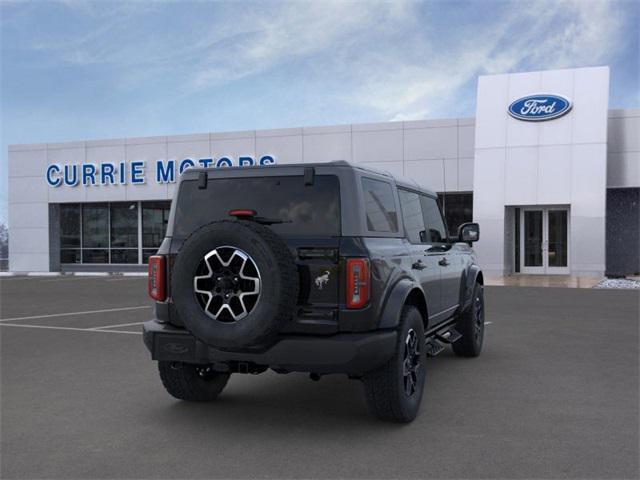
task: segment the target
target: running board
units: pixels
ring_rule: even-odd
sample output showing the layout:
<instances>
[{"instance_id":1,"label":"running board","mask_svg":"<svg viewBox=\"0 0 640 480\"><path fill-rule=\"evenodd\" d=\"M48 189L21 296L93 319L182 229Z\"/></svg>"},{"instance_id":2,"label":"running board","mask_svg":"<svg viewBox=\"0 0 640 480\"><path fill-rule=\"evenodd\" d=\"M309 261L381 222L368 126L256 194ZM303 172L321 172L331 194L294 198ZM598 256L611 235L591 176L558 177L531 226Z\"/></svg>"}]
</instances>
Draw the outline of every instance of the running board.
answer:
<instances>
[{"instance_id":1,"label":"running board","mask_svg":"<svg viewBox=\"0 0 640 480\"><path fill-rule=\"evenodd\" d=\"M451 328L441 333L437 333L435 336L438 340L444 343L451 344L459 340L462 336L455 328L451 327Z\"/></svg>"},{"instance_id":2,"label":"running board","mask_svg":"<svg viewBox=\"0 0 640 480\"><path fill-rule=\"evenodd\" d=\"M425 345L426 347L426 353L427 357L434 357L440 353L445 349L444 345L443 345L434 338L432 338L427 340Z\"/></svg>"},{"instance_id":3,"label":"running board","mask_svg":"<svg viewBox=\"0 0 640 480\"><path fill-rule=\"evenodd\" d=\"M428 357L433 357L442 352L445 348L445 344L452 344L458 340L463 336L452 326L440 331L426 338L425 346L426 348L426 353Z\"/></svg>"}]
</instances>

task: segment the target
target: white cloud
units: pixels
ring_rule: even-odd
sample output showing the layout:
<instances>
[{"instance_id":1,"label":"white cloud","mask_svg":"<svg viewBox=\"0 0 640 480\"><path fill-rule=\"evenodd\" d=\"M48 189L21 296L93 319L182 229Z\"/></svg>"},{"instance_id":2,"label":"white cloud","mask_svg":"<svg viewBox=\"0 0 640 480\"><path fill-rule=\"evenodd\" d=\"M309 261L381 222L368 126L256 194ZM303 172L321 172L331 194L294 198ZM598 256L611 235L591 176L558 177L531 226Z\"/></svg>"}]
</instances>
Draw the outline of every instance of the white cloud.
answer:
<instances>
[{"instance_id":1,"label":"white cloud","mask_svg":"<svg viewBox=\"0 0 640 480\"><path fill-rule=\"evenodd\" d=\"M613 2L579 0L485 4L495 11L477 22L441 24L440 10L448 7L443 3L425 4L407 1L381 2L305 1L249 4L243 3L196 3L194 8L202 7L207 13L193 21L193 28L156 29L152 14L169 4L150 2L109 3L106 10L101 3L65 0L65 5L77 14L93 20L85 30L43 37L31 47L49 53L53 62L63 62L79 66L106 65L116 72L114 80L123 88L134 89L148 81L170 78L182 97L284 67L285 74L294 75L318 88L329 83L345 105L373 110L375 117L400 120L457 114L450 105L458 101L461 90L480 74L600 64L625 42L621 37L624 21Z\"/></svg>"},{"instance_id":2,"label":"white cloud","mask_svg":"<svg viewBox=\"0 0 640 480\"><path fill-rule=\"evenodd\" d=\"M380 111L391 120L409 120L428 116L455 115L451 110L451 103L456 101L460 89L469 82L473 82L478 75L530 69L539 70L599 64L620 48L623 20L612 2L589 2L576 0L571 2L518 2L500 15L492 25L479 25L475 28L466 28L452 33L446 55L426 56L422 62L406 61L402 55L388 55L385 70L391 72L383 77L374 77L358 90L356 98L362 104ZM372 60L369 56L359 67L365 74ZM414 38L407 38L407 42L426 42L417 34ZM423 48L429 49L428 42Z\"/></svg>"},{"instance_id":3,"label":"white cloud","mask_svg":"<svg viewBox=\"0 0 640 480\"><path fill-rule=\"evenodd\" d=\"M243 23L253 26L243 36L231 44L217 41L208 48L203 63L203 67L193 80L193 85L199 89L267 70L284 62L299 59L304 59L322 52L332 55L340 55L341 50L349 47L353 38L364 34L375 35L375 29L378 24L394 18L405 18L405 10L408 4L404 0L391 3L371 2L347 2L335 1L279 3L277 8L272 7L252 13L243 19Z\"/></svg>"}]
</instances>

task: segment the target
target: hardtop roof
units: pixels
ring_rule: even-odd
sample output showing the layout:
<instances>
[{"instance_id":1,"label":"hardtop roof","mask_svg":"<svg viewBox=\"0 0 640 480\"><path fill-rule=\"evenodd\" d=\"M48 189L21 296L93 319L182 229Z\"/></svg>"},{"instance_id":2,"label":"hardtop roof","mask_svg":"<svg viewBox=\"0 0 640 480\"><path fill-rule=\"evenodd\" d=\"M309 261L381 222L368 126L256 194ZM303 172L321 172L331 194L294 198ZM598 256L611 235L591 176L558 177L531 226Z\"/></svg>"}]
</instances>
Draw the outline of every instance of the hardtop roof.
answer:
<instances>
[{"instance_id":1,"label":"hardtop roof","mask_svg":"<svg viewBox=\"0 0 640 480\"><path fill-rule=\"evenodd\" d=\"M306 168L311 167L325 168L329 167L348 168L371 173L389 178L395 182L397 186L419 191L430 194L432 196L438 196L435 192L418 184L414 180L395 175L385 170L372 167L343 160L336 161L307 163L277 164L267 166L253 166L214 167L193 167L188 169L185 173L190 172L194 173L199 172L218 172L222 170L227 171L242 171L262 169L266 167L270 170L275 169Z\"/></svg>"}]
</instances>

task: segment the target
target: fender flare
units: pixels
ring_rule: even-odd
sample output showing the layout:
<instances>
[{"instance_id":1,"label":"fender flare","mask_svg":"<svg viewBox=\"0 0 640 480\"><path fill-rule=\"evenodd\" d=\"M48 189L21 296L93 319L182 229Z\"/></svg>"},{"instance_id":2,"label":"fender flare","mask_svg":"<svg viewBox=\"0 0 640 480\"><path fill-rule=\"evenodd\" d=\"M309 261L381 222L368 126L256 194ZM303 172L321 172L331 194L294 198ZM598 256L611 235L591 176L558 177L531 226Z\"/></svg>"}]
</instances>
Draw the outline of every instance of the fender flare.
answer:
<instances>
[{"instance_id":1,"label":"fender flare","mask_svg":"<svg viewBox=\"0 0 640 480\"><path fill-rule=\"evenodd\" d=\"M479 266L473 264L464 273L462 277L460 297L460 303L461 307L460 311L464 311L470 306L472 299L474 286L476 282L484 284L483 274Z\"/></svg>"},{"instance_id":2,"label":"fender flare","mask_svg":"<svg viewBox=\"0 0 640 480\"><path fill-rule=\"evenodd\" d=\"M423 314L425 325L428 320L426 313L426 300L422 288L412 280L407 278L403 278L396 283L392 288L386 299L380 319L379 328L384 329L396 328L399 324L401 311L409 296L412 292L417 290L422 297L424 304L424 310Z\"/></svg>"}]
</instances>

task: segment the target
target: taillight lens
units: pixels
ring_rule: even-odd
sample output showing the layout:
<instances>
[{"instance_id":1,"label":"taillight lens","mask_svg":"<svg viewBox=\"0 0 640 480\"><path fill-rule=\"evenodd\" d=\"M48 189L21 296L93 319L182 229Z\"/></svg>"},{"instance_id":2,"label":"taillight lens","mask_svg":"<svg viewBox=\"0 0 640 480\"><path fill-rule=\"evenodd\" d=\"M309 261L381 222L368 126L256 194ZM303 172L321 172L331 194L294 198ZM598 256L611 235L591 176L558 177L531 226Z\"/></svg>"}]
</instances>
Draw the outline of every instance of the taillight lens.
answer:
<instances>
[{"instance_id":1,"label":"taillight lens","mask_svg":"<svg viewBox=\"0 0 640 480\"><path fill-rule=\"evenodd\" d=\"M346 266L347 271L346 288L347 295L346 304L347 308L353 309L362 308L368 303L370 295L370 275L369 260L364 258L353 258L347 259Z\"/></svg>"},{"instance_id":2,"label":"taillight lens","mask_svg":"<svg viewBox=\"0 0 640 480\"><path fill-rule=\"evenodd\" d=\"M148 265L148 272L149 276L148 281L148 292L150 297L155 300L161 302L165 301L166 297L166 261L164 256L158 255L154 255L149 258Z\"/></svg>"}]
</instances>

